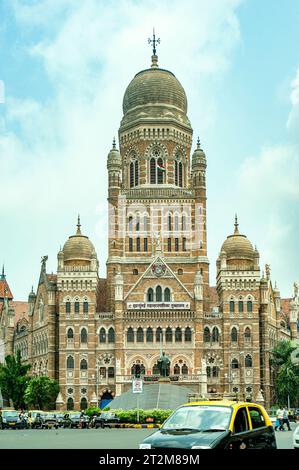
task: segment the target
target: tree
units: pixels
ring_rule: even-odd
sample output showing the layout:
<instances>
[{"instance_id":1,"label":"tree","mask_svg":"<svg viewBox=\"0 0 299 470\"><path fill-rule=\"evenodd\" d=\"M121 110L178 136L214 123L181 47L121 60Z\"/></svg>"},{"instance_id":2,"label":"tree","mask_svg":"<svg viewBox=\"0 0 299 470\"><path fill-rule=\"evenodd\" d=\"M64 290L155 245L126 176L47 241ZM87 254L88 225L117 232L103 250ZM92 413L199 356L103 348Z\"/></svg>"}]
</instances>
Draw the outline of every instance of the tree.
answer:
<instances>
[{"instance_id":1,"label":"tree","mask_svg":"<svg viewBox=\"0 0 299 470\"><path fill-rule=\"evenodd\" d=\"M15 409L25 408L24 395L28 382L30 378L27 374L31 366L27 364L26 366L21 363L21 355L18 349L16 357L13 355L9 355L5 357L5 364L0 364L0 386L3 396L12 401Z\"/></svg>"},{"instance_id":2,"label":"tree","mask_svg":"<svg viewBox=\"0 0 299 470\"><path fill-rule=\"evenodd\" d=\"M287 404L290 400L290 404L296 405L299 398L299 367L292 362L291 358L291 354L297 347L287 340L279 340L272 351L272 358L271 363L274 367L276 379L275 381L276 387L276 391L278 402L282 405Z\"/></svg>"},{"instance_id":3,"label":"tree","mask_svg":"<svg viewBox=\"0 0 299 470\"><path fill-rule=\"evenodd\" d=\"M56 380L53 380L46 376L42 376L38 377L33 377L28 384L25 393L25 402L35 408L40 409L48 408L50 404L53 409L54 407L55 401L58 394L60 390L60 386Z\"/></svg>"}]
</instances>

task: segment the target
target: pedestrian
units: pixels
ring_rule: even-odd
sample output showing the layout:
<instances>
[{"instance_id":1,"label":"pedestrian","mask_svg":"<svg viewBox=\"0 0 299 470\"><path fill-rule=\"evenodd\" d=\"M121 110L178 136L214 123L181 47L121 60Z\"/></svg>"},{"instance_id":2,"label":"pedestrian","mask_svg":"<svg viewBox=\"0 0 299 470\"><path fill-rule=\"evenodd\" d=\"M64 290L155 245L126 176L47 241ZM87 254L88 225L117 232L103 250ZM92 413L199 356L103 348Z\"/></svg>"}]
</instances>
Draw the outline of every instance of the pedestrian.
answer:
<instances>
[{"instance_id":1,"label":"pedestrian","mask_svg":"<svg viewBox=\"0 0 299 470\"><path fill-rule=\"evenodd\" d=\"M285 406L283 409L283 424L286 424L289 432L290 430L291 432L289 417L288 409Z\"/></svg>"},{"instance_id":2,"label":"pedestrian","mask_svg":"<svg viewBox=\"0 0 299 470\"><path fill-rule=\"evenodd\" d=\"M279 429L280 431L284 431L283 420L283 410L279 407L277 411L276 417L279 422Z\"/></svg>"}]
</instances>

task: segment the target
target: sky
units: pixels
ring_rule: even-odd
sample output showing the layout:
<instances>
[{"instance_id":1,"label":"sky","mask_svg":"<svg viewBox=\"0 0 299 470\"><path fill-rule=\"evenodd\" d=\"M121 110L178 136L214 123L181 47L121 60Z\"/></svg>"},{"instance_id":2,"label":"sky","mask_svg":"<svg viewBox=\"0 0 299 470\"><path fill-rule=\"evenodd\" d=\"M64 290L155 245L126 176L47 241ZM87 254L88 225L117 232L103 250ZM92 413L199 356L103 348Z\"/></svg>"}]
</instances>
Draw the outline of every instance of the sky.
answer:
<instances>
[{"instance_id":1,"label":"sky","mask_svg":"<svg viewBox=\"0 0 299 470\"><path fill-rule=\"evenodd\" d=\"M106 161L122 117L122 100L126 87L137 72L150 66L151 49L147 42L154 25L161 42L157 49L160 67L171 70L183 85L188 99L188 113L194 132L193 150L199 135L207 159L208 233L208 254L210 262L210 284L215 286L215 264L223 242L233 231L234 215L238 213L240 233L245 233L261 254L261 265L270 264L272 281L277 283L283 297L291 297L293 283L299 278L299 0L142 0L0 0L0 264L4 263L8 282L16 300L26 300L32 285L36 291L39 276L41 256L48 255L47 272L57 271L57 253L69 236L75 233L77 214L81 215L82 230L94 243L100 263L100 276L105 278L107 253L107 180Z\"/></svg>"}]
</instances>

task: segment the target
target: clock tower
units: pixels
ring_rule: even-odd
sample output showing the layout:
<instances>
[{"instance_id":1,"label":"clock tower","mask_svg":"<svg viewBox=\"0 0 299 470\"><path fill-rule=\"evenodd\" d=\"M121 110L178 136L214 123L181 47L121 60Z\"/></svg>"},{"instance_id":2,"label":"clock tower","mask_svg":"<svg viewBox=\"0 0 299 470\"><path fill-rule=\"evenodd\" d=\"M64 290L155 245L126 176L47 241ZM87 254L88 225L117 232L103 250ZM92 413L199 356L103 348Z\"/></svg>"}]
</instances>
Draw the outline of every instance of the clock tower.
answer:
<instances>
[{"instance_id":1,"label":"clock tower","mask_svg":"<svg viewBox=\"0 0 299 470\"><path fill-rule=\"evenodd\" d=\"M108 295L109 310L113 312L115 320L116 395L128 389L125 377L129 377L138 363L144 376L153 377L157 371L157 360L162 346L171 360L170 373L190 376L199 374L201 365L203 342L202 326L204 312L208 310L209 294L209 264L207 256L206 217L206 157L198 141L191 160L192 136L193 132L187 114L187 97L181 84L172 72L159 67L155 47L150 68L137 73L126 89L123 100L123 115L118 133L119 147L114 140L107 164L109 179L109 251L107 263Z\"/></svg>"}]
</instances>

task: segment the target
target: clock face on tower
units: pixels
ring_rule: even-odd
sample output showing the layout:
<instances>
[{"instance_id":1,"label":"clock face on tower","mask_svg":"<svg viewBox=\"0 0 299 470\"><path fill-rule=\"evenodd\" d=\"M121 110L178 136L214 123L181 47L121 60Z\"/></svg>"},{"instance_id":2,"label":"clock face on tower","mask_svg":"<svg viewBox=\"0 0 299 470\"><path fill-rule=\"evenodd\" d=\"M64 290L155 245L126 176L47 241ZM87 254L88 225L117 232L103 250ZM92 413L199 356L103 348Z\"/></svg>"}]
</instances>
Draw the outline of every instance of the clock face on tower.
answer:
<instances>
[{"instance_id":1,"label":"clock face on tower","mask_svg":"<svg viewBox=\"0 0 299 470\"><path fill-rule=\"evenodd\" d=\"M157 264L153 264L151 269L152 269L153 274L158 277L159 277L163 276L166 270L166 266L164 264L160 263L155 263Z\"/></svg>"}]
</instances>

